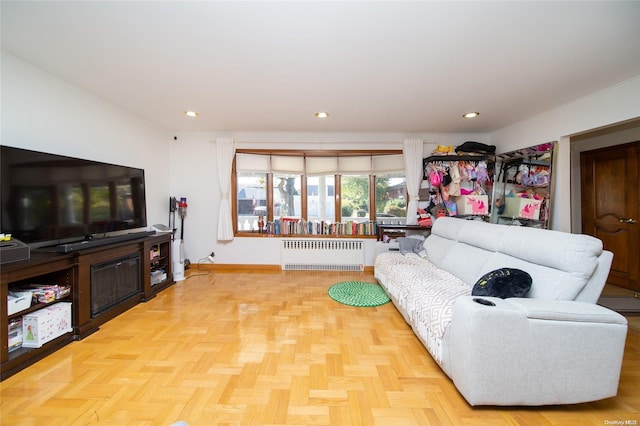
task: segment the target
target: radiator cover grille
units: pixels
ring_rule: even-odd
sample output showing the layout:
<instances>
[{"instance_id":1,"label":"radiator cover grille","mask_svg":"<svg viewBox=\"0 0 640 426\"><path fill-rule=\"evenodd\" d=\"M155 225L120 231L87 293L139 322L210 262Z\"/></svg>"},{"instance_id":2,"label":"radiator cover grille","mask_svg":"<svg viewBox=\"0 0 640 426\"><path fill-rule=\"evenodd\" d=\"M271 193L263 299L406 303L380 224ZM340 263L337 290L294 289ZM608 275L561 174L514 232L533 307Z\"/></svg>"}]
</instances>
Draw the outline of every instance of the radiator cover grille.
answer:
<instances>
[{"instance_id":1,"label":"radiator cover grille","mask_svg":"<svg viewBox=\"0 0 640 426\"><path fill-rule=\"evenodd\" d=\"M281 247L281 266L283 270L310 270L333 271L364 271L364 241L360 240L331 240L309 239L283 239Z\"/></svg>"}]
</instances>

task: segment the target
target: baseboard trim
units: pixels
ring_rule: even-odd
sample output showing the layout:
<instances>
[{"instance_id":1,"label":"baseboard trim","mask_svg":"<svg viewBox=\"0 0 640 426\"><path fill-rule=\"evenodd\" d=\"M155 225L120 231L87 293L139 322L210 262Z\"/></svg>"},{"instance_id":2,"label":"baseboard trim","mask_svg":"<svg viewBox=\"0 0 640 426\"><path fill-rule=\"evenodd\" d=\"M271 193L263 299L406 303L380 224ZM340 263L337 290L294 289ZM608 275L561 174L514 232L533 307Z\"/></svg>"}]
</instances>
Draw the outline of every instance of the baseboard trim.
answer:
<instances>
[{"instance_id":1,"label":"baseboard trim","mask_svg":"<svg viewBox=\"0 0 640 426\"><path fill-rule=\"evenodd\" d=\"M199 270L208 270L220 272L237 272L248 273L252 272L261 273L279 273L283 271L280 265L252 264L217 264L191 264L190 268L185 272L189 273L193 273ZM374 270L374 266L364 266L364 273L373 274ZM335 271L325 271L331 273L335 273ZM316 271L320 273L324 271Z\"/></svg>"}]
</instances>

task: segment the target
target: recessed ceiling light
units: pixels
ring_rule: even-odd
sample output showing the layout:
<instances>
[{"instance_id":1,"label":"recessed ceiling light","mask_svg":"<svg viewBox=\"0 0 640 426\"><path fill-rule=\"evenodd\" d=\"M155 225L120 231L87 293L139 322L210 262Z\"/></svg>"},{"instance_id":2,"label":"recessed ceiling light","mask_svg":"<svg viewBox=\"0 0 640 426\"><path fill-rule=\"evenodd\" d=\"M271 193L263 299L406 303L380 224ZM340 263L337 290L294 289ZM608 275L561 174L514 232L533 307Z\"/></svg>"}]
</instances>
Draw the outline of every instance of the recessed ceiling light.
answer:
<instances>
[{"instance_id":1,"label":"recessed ceiling light","mask_svg":"<svg viewBox=\"0 0 640 426\"><path fill-rule=\"evenodd\" d=\"M197 117L198 115L198 113L194 111L185 111L185 115L189 117Z\"/></svg>"},{"instance_id":2,"label":"recessed ceiling light","mask_svg":"<svg viewBox=\"0 0 640 426\"><path fill-rule=\"evenodd\" d=\"M466 118L474 118L478 116L479 114L479 112L470 112L463 114L463 117Z\"/></svg>"},{"instance_id":3,"label":"recessed ceiling light","mask_svg":"<svg viewBox=\"0 0 640 426\"><path fill-rule=\"evenodd\" d=\"M318 112L314 114L318 118L325 118L329 117L329 113L327 112Z\"/></svg>"}]
</instances>

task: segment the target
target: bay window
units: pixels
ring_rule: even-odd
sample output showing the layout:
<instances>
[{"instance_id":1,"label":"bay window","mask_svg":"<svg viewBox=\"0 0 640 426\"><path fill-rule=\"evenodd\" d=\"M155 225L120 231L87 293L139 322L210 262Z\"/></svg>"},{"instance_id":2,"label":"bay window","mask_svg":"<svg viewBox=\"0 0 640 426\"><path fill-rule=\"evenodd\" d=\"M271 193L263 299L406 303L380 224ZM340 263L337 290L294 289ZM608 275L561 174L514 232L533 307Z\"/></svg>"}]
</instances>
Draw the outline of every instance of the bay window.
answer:
<instances>
[{"instance_id":1,"label":"bay window","mask_svg":"<svg viewBox=\"0 0 640 426\"><path fill-rule=\"evenodd\" d=\"M274 235L375 235L376 221L388 223L389 218L404 222L406 215L406 191L402 154L398 151L346 151L318 152L247 150L238 149L236 153L234 168L235 175L233 213L235 217L235 231L236 235L263 233Z\"/></svg>"}]
</instances>

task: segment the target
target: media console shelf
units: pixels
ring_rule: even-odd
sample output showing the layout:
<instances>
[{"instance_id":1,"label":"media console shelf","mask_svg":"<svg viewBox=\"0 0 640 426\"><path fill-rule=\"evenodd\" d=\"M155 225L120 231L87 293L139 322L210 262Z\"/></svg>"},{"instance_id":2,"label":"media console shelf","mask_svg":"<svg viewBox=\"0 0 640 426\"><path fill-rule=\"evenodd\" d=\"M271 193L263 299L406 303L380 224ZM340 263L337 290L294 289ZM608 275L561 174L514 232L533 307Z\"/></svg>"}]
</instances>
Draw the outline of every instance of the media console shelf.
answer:
<instances>
[{"instance_id":1,"label":"media console shelf","mask_svg":"<svg viewBox=\"0 0 640 426\"><path fill-rule=\"evenodd\" d=\"M0 360L1 378L4 379L71 342L74 338L74 332L68 332L44 344L38 348L29 348L23 347L9 351L9 322L15 320L22 320L23 315L34 313L56 302L45 304L38 303L10 315L8 311L7 298L10 290L15 291L32 283L65 285L71 287L71 294L75 292L76 282L74 259L70 256L54 257L32 253L30 260L6 264L2 265L0 293L2 300L0 304L0 339L1 343ZM66 297L63 301L71 301L73 297Z\"/></svg>"},{"instance_id":2,"label":"media console shelf","mask_svg":"<svg viewBox=\"0 0 640 426\"><path fill-rule=\"evenodd\" d=\"M142 267L143 267L142 275L149 279L145 281L143 296L145 301L155 297L156 294L174 283L172 272L172 262L171 251L172 247L170 234L159 234L155 237L146 239L144 245L143 252L145 256Z\"/></svg>"},{"instance_id":3,"label":"media console shelf","mask_svg":"<svg viewBox=\"0 0 640 426\"><path fill-rule=\"evenodd\" d=\"M171 234L155 234L138 238L66 253L32 250L30 260L3 264L1 269L0 302L0 339L2 347L0 351L0 379L5 379L50 354L74 340L79 340L98 330L99 326L141 302L153 298L156 294L174 283L171 267ZM9 324L24 315L36 312L51 304L35 304L15 313L9 314L6 300L10 291L30 284L57 284L71 287L70 295L54 302L71 302L71 321L73 330L45 343L39 348L22 348L9 350ZM152 286L152 271L161 271L160 280L156 277Z\"/></svg>"}]
</instances>

